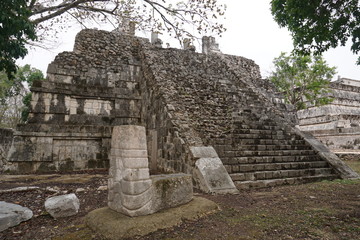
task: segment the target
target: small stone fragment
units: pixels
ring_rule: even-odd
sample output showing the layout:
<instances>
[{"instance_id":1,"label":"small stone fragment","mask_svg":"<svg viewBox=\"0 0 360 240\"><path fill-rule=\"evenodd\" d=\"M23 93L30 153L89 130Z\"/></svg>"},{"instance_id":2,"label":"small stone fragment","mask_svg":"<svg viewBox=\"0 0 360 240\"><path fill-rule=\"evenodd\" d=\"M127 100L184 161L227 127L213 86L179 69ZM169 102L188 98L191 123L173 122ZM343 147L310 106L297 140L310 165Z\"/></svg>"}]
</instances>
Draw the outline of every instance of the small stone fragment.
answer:
<instances>
[{"instance_id":1,"label":"small stone fragment","mask_svg":"<svg viewBox=\"0 0 360 240\"><path fill-rule=\"evenodd\" d=\"M99 186L97 190L98 191L105 191L109 188L106 186Z\"/></svg>"},{"instance_id":2,"label":"small stone fragment","mask_svg":"<svg viewBox=\"0 0 360 240\"><path fill-rule=\"evenodd\" d=\"M75 192L77 193L81 192L85 192L85 189L83 188L77 188Z\"/></svg>"},{"instance_id":3,"label":"small stone fragment","mask_svg":"<svg viewBox=\"0 0 360 240\"><path fill-rule=\"evenodd\" d=\"M70 194L52 197L46 200L45 204L45 208L46 210L52 217L57 218L73 216L73 215L77 214L80 206L80 204L79 200L74 193Z\"/></svg>"}]
</instances>

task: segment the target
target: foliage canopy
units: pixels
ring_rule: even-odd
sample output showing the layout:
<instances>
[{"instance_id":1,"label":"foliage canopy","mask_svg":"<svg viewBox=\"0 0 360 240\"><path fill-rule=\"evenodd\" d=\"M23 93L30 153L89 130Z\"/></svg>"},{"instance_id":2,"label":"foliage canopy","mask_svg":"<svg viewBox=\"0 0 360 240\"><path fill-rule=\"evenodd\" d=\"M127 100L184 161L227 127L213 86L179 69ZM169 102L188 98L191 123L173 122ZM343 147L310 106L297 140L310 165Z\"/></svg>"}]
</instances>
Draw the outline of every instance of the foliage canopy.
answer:
<instances>
[{"instance_id":1,"label":"foliage canopy","mask_svg":"<svg viewBox=\"0 0 360 240\"><path fill-rule=\"evenodd\" d=\"M271 82L273 82L279 92L284 94L286 102L295 105L296 110L305 109L309 104L317 106L330 103L333 99L328 96L329 91L329 84L335 73L335 67L329 67L322 57L318 55L312 57L292 54L288 56L283 52L279 57L274 59L273 63L276 69L271 74L269 78Z\"/></svg>"},{"instance_id":2,"label":"foliage canopy","mask_svg":"<svg viewBox=\"0 0 360 240\"><path fill-rule=\"evenodd\" d=\"M29 40L35 40L36 37L35 32L34 25L29 19L31 12L27 5L27 0L2 0L0 3L0 71L5 70L8 77L10 78L12 77L12 73L16 72L15 58L16 59L23 57L27 54L25 43Z\"/></svg>"},{"instance_id":3,"label":"foliage canopy","mask_svg":"<svg viewBox=\"0 0 360 240\"><path fill-rule=\"evenodd\" d=\"M352 40L352 44L351 49L354 54L358 54L360 50L360 9L359 0L343 0L339 1L329 0L272 0L271 5L272 15L280 27L287 27L292 34L295 49L298 53L309 54L312 52L319 54L331 48L345 45L349 38ZM360 56L357 63L360 64Z\"/></svg>"}]
</instances>

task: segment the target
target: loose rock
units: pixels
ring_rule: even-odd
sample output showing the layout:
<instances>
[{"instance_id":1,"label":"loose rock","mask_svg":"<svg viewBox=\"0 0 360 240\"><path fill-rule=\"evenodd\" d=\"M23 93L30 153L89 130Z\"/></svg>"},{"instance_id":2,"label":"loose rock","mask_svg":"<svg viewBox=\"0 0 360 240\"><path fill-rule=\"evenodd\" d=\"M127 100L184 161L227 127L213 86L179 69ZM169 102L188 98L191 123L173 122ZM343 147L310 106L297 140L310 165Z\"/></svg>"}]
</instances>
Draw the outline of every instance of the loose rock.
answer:
<instances>
[{"instance_id":1,"label":"loose rock","mask_svg":"<svg viewBox=\"0 0 360 240\"><path fill-rule=\"evenodd\" d=\"M33 213L29 208L23 207L19 205L14 204L5 202L4 201L0 201L0 232L9 228L17 225L24 221L26 221L32 218L33 214Z\"/></svg>"},{"instance_id":2,"label":"loose rock","mask_svg":"<svg viewBox=\"0 0 360 240\"><path fill-rule=\"evenodd\" d=\"M45 208L46 210L52 217L57 218L72 216L78 213L78 212L80 205L79 199L77 198L75 194L70 194L52 197L46 200L45 204Z\"/></svg>"}]
</instances>

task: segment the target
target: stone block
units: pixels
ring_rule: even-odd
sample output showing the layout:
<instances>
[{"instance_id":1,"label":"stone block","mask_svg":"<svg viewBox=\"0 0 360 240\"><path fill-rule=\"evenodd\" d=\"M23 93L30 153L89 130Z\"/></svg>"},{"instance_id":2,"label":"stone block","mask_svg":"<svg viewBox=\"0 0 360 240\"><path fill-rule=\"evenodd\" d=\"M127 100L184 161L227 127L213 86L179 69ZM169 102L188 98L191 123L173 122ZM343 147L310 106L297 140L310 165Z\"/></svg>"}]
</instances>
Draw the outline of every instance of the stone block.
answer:
<instances>
[{"instance_id":1,"label":"stone block","mask_svg":"<svg viewBox=\"0 0 360 240\"><path fill-rule=\"evenodd\" d=\"M122 161L124 169L125 168L148 168L148 159L146 158L124 158L123 156Z\"/></svg>"},{"instance_id":2,"label":"stone block","mask_svg":"<svg viewBox=\"0 0 360 240\"><path fill-rule=\"evenodd\" d=\"M132 211L140 209L146 205L148 205L149 202L152 202L153 194L152 189L150 188L146 190L146 191L139 194L134 194L136 193L132 192L128 195L129 194L125 194L122 190L121 199L122 205L125 211Z\"/></svg>"},{"instance_id":3,"label":"stone block","mask_svg":"<svg viewBox=\"0 0 360 240\"><path fill-rule=\"evenodd\" d=\"M148 190L152 185L152 181L149 179L150 180L134 181L128 181L122 180L121 183L121 189L124 194L140 194ZM110 182L110 179L109 180Z\"/></svg>"},{"instance_id":4,"label":"stone block","mask_svg":"<svg viewBox=\"0 0 360 240\"><path fill-rule=\"evenodd\" d=\"M0 201L0 232L17 225L24 221L26 221L32 218L33 214L33 213L29 208L23 207L19 205L5 202L4 201Z\"/></svg>"},{"instance_id":5,"label":"stone block","mask_svg":"<svg viewBox=\"0 0 360 240\"><path fill-rule=\"evenodd\" d=\"M218 157L218 155L214 148L212 147L190 147L190 150L194 159L205 158L214 158Z\"/></svg>"},{"instance_id":6,"label":"stone block","mask_svg":"<svg viewBox=\"0 0 360 240\"><path fill-rule=\"evenodd\" d=\"M123 179L127 181L134 181L145 180L149 179L150 175L149 174L149 169L147 168L143 168L139 169L124 169L121 173Z\"/></svg>"},{"instance_id":7,"label":"stone block","mask_svg":"<svg viewBox=\"0 0 360 240\"><path fill-rule=\"evenodd\" d=\"M78 213L78 212L80 205L79 199L77 198L75 194L70 194L52 197L46 200L45 204L45 208L46 210L52 217L57 218L72 216Z\"/></svg>"},{"instance_id":8,"label":"stone block","mask_svg":"<svg viewBox=\"0 0 360 240\"><path fill-rule=\"evenodd\" d=\"M164 209L172 208L181 205L185 204L191 201L193 197L193 191L192 176L188 174L183 174L181 173L179 174L155 175L151 177L153 184L154 191L153 200L153 205L157 212L158 211Z\"/></svg>"},{"instance_id":9,"label":"stone block","mask_svg":"<svg viewBox=\"0 0 360 240\"><path fill-rule=\"evenodd\" d=\"M212 193L230 193L234 194L239 193L229 175L221 161L219 157L207 157L209 158L202 157L197 160L195 164L194 177L195 181L197 181L197 187L201 190L205 192ZM207 147L204 149L196 149L194 153L204 153L202 156L213 156L216 154L215 150L211 147ZM198 154L194 156L200 156L202 154Z\"/></svg>"}]
</instances>

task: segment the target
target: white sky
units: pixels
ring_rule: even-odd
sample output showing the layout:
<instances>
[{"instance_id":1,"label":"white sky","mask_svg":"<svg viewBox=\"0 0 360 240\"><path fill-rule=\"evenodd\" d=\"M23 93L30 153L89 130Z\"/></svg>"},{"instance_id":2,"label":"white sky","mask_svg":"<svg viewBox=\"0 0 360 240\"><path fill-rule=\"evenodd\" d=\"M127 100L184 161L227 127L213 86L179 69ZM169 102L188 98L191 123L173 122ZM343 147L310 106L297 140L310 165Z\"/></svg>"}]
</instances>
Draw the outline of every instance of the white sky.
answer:
<instances>
[{"instance_id":1,"label":"white sky","mask_svg":"<svg viewBox=\"0 0 360 240\"><path fill-rule=\"evenodd\" d=\"M270 10L270 0L218 0L218 2L227 4L226 18L224 24L227 29L222 38L217 37L217 41L220 45L220 49L223 53L241 56L254 60L260 67L263 78L268 76L272 67L272 62L274 58L279 56L281 52L290 52L292 49L292 42L290 34L286 29L280 29L273 19ZM41 70L45 73L48 65L55 57L59 52L72 50L76 33L79 31L74 29L60 35L58 41L58 47L50 51L37 48L30 50L28 55L23 59L17 62L21 65L28 64ZM357 56L352 54L350 50L350 45L330 50L323 55L330 66L337 66L337 75L348 78L360 80L360 66L356 65ZM163 39L165 43L169 39ZM98 26L93 26L99 28Z\"/></svg>"}]
</instances>

